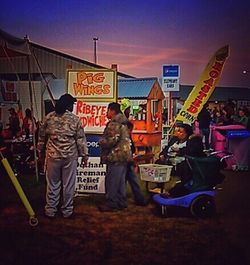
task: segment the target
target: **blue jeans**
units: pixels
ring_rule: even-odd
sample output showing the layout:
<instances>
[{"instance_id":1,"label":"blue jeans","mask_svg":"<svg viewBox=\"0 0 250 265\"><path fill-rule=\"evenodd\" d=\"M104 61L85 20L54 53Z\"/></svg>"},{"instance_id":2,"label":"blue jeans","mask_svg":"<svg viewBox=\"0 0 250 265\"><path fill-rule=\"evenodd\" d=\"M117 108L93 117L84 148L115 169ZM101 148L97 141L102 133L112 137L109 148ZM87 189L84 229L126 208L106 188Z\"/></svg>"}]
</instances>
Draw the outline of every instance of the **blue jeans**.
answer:
<instances>
[{"instance_id":1,"label":"blue jeans","mask_svg":"<svg viewBox=\"0 0 250 265\"><path fill-rule=\"evenodd\" d=\"M135 172L135 169L133 164L128 164L127 169L126 179L129 183L131 187L132 192L134 197L134 201L139 204L144 203L145 201L140 189L140 187L137 180L137 176Z\"/></svg>"},{"instance_id":2,"label":"blue jeans","mask_svg":"<svg viewBox=\"0 0 250 265\"><path fill-rule=\"evenodd\" d=\"M126 188L125 180L127 167L127 164L107 164L105 181L106 199L106 205L111 208L116 209L125 208L127 207Z\"/></svg>"}]
</instances>

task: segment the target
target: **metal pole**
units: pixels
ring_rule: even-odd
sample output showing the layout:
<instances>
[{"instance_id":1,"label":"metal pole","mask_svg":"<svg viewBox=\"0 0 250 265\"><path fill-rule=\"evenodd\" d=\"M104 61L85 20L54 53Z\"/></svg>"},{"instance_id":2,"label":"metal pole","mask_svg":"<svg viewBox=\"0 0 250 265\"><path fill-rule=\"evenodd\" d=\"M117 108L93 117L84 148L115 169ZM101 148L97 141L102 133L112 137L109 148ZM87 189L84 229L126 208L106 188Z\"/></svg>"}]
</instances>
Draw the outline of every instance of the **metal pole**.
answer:
<instances>
[{"instance_id":1,"label":"metal pole","mask_svg":"<svg viewBox=\"0 0 250 265\"><path fill-rule=\"evenodd\" d=\"M93 38L94 44L94 63L97 64L97 44L98 38L96 37Z\"/></svg>"},{"instance_id":2,"label":"metal pole","mask_svg":"<svg viewBox=\"0 0 250 265\"><path fill-rule=\"evenodd\" d=\"M37 183L39 180L38 164L37 159L37 155L36 150L37 152L36 144L35 133L34 129L35 127L33 115L34 111L33 110L33 96L31 82L31 73L30 60L30 56L27 56L28 73L29 87L30 105L30 107L32 115L32 121L33 137L34 155L35 164L36 178Z\"/></svg>"},{"instance_id":3,"label":"metal pole","mask_svg":"<svg viewBox=\"0 0 250 265\"><path fill-rule=\"evenodd\" d=\"M47 90L49 94L49 96L51 100L53 106L55 106L55 100L53 96L53 94L49 86L49 84L44 75L42 71L41 65L40 64L35 53L32 53L33 56L35 60L38 67L38 69L42 78L46 85Z\"/></svg>"}]
</instances>

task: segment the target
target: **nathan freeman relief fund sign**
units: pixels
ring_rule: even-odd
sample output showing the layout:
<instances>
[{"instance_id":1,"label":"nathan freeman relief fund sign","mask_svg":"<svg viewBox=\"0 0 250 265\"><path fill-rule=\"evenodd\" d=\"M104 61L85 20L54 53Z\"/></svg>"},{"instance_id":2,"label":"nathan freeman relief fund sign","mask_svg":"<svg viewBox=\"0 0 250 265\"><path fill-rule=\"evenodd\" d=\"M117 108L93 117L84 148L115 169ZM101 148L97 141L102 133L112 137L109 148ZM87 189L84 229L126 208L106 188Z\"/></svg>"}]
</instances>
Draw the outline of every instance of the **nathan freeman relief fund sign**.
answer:
<instances>
[{"instance_id":1,"label":"nathan freeman relief fund sign","mask_svg":"<svg viewBox=\"0 0 250 265\"><path fill-rule=\"evenodd\" d=\"M116 71L109 69L82 69L80 70L67 70L67 92L77 99L74 109L74 113L80 118L86 134L90 157L87 165L84 169L79 164L78 166L76 184L76 190L77 194L86 193L105 193L105 188L104 183L105 179L106 165L100 164L100 159L99 140L108 121L106 115L109 102L117 101L117 75Z\"/></svg>"}]
</instances>

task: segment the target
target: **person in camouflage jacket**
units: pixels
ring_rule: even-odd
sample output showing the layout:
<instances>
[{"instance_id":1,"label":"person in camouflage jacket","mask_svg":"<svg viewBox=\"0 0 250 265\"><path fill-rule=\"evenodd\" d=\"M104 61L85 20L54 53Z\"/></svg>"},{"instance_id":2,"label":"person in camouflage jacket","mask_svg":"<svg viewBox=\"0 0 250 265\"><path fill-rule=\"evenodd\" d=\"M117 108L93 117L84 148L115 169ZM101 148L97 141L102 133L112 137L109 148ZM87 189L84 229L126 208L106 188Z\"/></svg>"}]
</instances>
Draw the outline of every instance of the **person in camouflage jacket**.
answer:
<instances>
[{"instance_id":1,"label":"person in camouflage jacket","mask_svg":"<svg viewBox=\"0 0 250 265\"><path fill-rule=\"evenodd\" d=\"M106 203L98 208L102 211L112 211L121 210L127 208L126 189L125 179L126 175L127 168L127 164L132 158L130 143L129 132L127 126L127 118L121 113L120 109L120 105L114 102L109 104L107 114L107 116L110 120L107 124L103 134L99 142L101 150L101 162L107 164L106 171L105 181L106 199Z\"/></svg>"},{"instance_id":2,"label":"person in camouflage jacket","mask_svg":"<svg viewBox=\"0 0 250 265\"><path fill-rule=\"evenodd\" d=\"M45 215L52 218L55 216L60 197L61 181L63 185L63 197L61 209L62 213L65 218L72 216L73 212L73 200L75 185L78 157L82 157L84 163L86 163L88 158L88 150L84 130L78 117L72 113L74 102L77 100L69 94L65 94L56 102L55 111L48 114L39 130L39 136L37 150L41 159L43 157L43 153L45 150L45 168L47 184Z\"/></svg>"}]
</instances>

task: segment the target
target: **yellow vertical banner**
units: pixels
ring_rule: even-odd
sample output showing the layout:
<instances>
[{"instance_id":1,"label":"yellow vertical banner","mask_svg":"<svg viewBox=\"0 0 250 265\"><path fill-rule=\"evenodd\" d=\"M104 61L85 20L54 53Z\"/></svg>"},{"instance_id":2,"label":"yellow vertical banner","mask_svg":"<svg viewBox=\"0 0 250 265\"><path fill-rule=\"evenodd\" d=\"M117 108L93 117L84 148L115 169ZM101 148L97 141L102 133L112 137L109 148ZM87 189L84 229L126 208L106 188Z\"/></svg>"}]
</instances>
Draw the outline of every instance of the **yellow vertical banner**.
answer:
<instances>
[{"instance_id":1,"label":"yellow vertical banner","mask_svg":"<svg viewBox=\"0 0 250 265\"><path fill-rule=\"evenodd\" d=\"M211 58L201 76L199 80L190 93L184 104L184 105L180 111L177 115L175 121L180 121L191 124L195 121L204 104L207 102L213 92L222 72L224 64L226 60L229 55L229 47L228 45L218 49L212 58Z\"/></svg>"}]
</instances>

